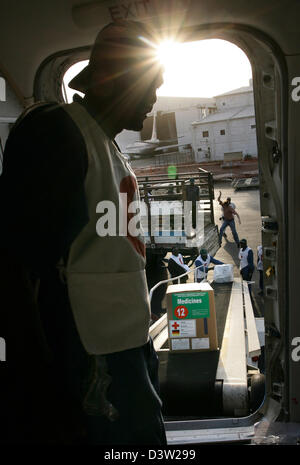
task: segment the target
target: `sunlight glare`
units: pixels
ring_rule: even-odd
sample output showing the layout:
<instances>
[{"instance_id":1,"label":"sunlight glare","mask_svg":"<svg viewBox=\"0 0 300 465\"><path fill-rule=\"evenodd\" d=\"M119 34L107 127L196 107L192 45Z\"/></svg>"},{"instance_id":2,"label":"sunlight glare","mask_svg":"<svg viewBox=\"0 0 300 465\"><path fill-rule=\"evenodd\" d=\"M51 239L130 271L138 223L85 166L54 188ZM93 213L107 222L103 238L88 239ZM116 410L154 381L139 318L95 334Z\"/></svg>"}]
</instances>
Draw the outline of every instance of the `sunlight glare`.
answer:
<instances>
[{"instance_id":1,"label":"sunlight glare","mask_svg":"<svg viewBox=\"0 0 300 465\"><path fill-rule=\"evenodd\" d=\"M177 49L179 44L172 40L166 40L159 45L157 49L157 54L158 58L164 66L168 66L173 62L171 61L176 60L176 55Z\"/></svg>"},{"instance_id":2,"label":"sunlight glare","mask_svg":"<svg viewBox=\"0 0 300 465\"><path fill-rule=\"evenodd\" d=\"M158 96L205 97L209 98L241 87L249 85L249 81L252 77L252 69L248 58L244 52L238 47L230 42L219 39L212 39L190 42L177 42L169 38L162 41L157 48L157 57L164 67L164 83L157 91ZM66 91L69 99L75 93L68 88L67 84L74 75L78 73L87 62L85 62L71 67L66 76L65 80L66 86Z\"/></svg>"},{"instance_id":3,"label":"sunlight glare","mask_svg":"<svg viewBox=\"0 0 300 465\"><path fill-rule=\"evenodd\" d=\"M158 47L158 57L165 69L164 78L164 83L157 92L157 95L179 96L194 97L192 96L207 97L212 97L217 95L240 87L249 85L249 80L252 76L252 71L250 63L245 53L238 47L230 42L218 39L208 39L206 40L197 41L186 43L182 43L169 40L163 41Z\"/></svg>"}]
</instances>

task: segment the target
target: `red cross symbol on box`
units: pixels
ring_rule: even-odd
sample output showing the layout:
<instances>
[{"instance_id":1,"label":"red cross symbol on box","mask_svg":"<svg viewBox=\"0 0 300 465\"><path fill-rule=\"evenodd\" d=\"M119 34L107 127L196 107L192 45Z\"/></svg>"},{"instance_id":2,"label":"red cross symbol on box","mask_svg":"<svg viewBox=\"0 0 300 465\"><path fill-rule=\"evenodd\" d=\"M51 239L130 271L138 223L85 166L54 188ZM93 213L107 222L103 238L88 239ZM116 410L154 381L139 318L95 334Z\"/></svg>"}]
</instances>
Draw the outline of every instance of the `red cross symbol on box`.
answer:
<instances>
[{"instance_id":1,"label":"red cross symbol on box","mask_svg":"<svg viewBox=\"0 0 300 465\"><path fill-rule=\"evenodd\" d=\"M179 328L179 324L176 322L172 324L172 326L175 330Z\"/></svg>"}]
</instances>

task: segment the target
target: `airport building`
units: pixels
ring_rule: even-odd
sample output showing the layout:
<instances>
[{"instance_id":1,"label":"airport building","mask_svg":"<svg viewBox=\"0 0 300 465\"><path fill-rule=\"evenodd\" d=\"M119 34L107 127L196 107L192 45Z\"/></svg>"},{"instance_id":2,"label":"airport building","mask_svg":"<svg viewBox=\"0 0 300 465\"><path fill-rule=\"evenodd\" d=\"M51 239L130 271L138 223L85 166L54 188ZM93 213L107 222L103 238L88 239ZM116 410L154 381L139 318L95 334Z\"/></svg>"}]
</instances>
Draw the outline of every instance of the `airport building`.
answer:
<instances>
[{"instance_id":1,"label":"airport building","mask_svg":"<svg viewBox=\"0 0 300 465\"><path fill-rule=\"evenodd\" d=\"M242 159L246 156L257 157L256 127L253 94L253 88L250 82L250 85L219 95L214 98L216 105L216 112L213 113L200 120L191 122L191 139L195 157L195 161L214 160L225 160Z\"/></svg>"},{"instance_id":2,"label":"airport building","mask_svg":"<svg viewBox=\"0 0 300 465\"><path fill-rule=\"evenodd\" d=\"M143 129L140 133L131 131L123 131L116 139L122 150L126 152L126 147L136 141L145 141L151 138L154 111L157 115L157 136L159 140L163 141L163 145L173 144L178 143L177 152L186 152L187 148L191 150L193 160L197 162L212 160L240 160L246 156L257 157L256 127L252 80L250 80L249 85L211 98L175 97L159 97L151 113L145 121Z\"/></svg>"}]
</instances>

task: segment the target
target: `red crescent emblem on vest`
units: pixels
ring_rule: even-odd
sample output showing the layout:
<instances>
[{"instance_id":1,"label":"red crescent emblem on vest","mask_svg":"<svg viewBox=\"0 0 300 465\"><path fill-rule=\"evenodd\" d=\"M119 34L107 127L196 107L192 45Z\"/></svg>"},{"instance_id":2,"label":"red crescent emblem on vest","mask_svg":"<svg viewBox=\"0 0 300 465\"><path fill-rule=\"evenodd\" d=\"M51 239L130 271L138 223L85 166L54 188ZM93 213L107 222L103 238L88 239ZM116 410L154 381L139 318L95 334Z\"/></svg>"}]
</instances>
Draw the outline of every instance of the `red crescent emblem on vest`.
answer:
<instances>
[{"instance_id":1,"label":"red crescent emblem on vest","mask_svg":"<svg viewBox=\"0 0 300 465\"><path fill-rule=\"evenodd\" d=\"M121 180L120 187L120 193L127 193L127 237L136 251L145 258L145 244L141 241L140 241L138 237L131 236L128 230L128 225L130 220L134 215L133 213L129 213L128 210L129 204L135 200L135 193L137 190L137 183L134 177L129 175L125 177Z\"/></svg>"}]
</instances>

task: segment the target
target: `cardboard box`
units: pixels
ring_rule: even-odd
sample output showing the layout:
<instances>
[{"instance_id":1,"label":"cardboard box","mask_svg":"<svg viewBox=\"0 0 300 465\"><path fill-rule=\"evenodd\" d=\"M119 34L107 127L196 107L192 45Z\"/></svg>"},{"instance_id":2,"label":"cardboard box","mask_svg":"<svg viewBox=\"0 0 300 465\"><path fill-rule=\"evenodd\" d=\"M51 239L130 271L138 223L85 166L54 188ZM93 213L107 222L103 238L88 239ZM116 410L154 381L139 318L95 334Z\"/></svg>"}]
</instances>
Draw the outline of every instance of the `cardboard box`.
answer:
<instances>
[{"instance_id":1,"label":"cardboard box","mask_svg":"<svg viewBox=\"0 0 300 465\"><path fill-rule=\"evenodd\" d=\"M206 283L188 283L184 284L170 285L167 290L167 310L169 341L169 347L171 352L191 352L213 350L217 350L218 346L214 292L211 286Z\"/></svg>"}]
</instances>

